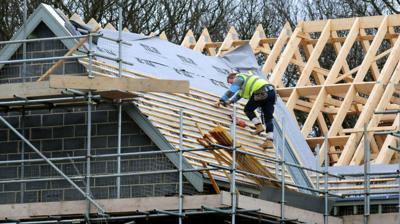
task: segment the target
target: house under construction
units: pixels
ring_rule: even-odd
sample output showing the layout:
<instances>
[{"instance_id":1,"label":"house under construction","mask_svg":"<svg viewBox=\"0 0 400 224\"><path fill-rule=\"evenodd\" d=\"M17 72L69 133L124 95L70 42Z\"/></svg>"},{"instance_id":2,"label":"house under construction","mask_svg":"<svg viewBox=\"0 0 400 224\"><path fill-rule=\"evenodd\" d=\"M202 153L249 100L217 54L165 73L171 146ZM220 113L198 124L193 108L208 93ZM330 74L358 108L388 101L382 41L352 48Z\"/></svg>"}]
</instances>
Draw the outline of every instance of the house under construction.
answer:
<instances>
[{"instance_id":1,"label":"house under construction","mask_svg":"<svg viewBox=\"0 0 400 224\"><path fill-rule=\"evenodd\" d=\"M267 37L262 26L258 26L250 40L240 40L234 28L230 29L223 42L214 42L205 28L197 40L189 30L180 46L169 42L164 33L159 36L136 34L110 24L102 27L93 19L84 23L78 15L68 17L59 10L42 3L9 41L0 42L0 223L301 223L400 223L400 163L398 153L400 149L400 40L399 35L400 15L394 15L302 22L293 30L287 23L277 37ZM247 121L241 102L230 107L216 108L213 103L227 90L226 75L232 68L270 79L279 94L274 113L274 148L262 149L259 145L265 137L250 135L254 124L236 125L238 118ZM350 51L360 51L363 56L357 67L348 65ZM330 67L319 66L322 59L332 52L336 55ZM293 86L286 83L288 74L295 78Z\"/></svg>"}]
</instances>

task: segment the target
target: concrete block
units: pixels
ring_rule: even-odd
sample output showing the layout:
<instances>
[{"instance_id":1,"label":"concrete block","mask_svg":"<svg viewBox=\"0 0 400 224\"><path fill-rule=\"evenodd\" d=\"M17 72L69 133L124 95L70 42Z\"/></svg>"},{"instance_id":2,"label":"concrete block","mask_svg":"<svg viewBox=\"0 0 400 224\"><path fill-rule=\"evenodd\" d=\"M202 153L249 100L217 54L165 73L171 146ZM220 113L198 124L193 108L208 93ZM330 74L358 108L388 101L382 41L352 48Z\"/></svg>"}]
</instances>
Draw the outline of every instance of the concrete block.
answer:
<instances>
[{"instance_id":1,"label":"concrete block","mask_svg":"<svg viewBox=\"0 0 400 224\"><path fill-rule=\"evenodd\" d=\"M54 138L58 138L73 137L74 135L74 127L72 126L65 126L61 127L54 127L53 130L53 136Z\"/></svg>"},{"instance_id":2,"label":"concrete block","mask_svg":"<svg viewBox=\"0 0 400 224\"><path fill-rule=\"evenodd\" d=\"M117 147L117 140L118 140L117 136L109 136L107 137L108 143L107 147L113 148ZM121 138L121 147L125 147L129 145L129 136L127 135L122 135Z\"/></svg>"},{"instance_id":3,"label":"concrete block","mask_svg":"<svg viewBox=\"0 0 400 224\"><path fill-rule=\"evenodd\" d=\"M100 148L107 148L107 138L103 137L92 137L91 140L92 147L93 149Z\"/></svg>"},{"instance_id":4,"label":"concrete block","mask_svg":"<svg viewBox=\"0 0 400 224\"><path fill-rule=\"evenodd\" d=\"M13 154L15 153L11 154L7 154L7 160L20 160L22 157L23 156L19 153ZM27 158L26 156L25 158Z\"/></svg>"},{"instance_id":5,"label":"concrete block","mask_svg":"<svg viewBox=\"0 0 400 224\"><path fill-rule=\"evenodd\" d=\"M113 173L117 172L117 162L115 161L107 161L106 164L106 173Z\"/></svg>"},{"instance_id":6,"label":"concrete block","mask_svg":"<svg viewBox=\"0 0 400 224\"><path fill-rule=\"evenodd\" d=\"M148 136L140 134L136 134L138 135L131 135L130 138L130 146L142 146L151 145L151 140Z\"/></svg>"},{"instance_id":7,"label":"concrete block","mask_svg":"<svg viewBox=\"0 0 400 224\"><path fill-rule=\"evenodd\" d=\"M117 135L118 131L117 130L117 124L113 123L107 123L103 124L97 124L97 135Z\"/></svg>"},{"instance_id":8,"label":"concrete block","mask_svg":"<svg viewBox=\"0 0 400 224\"><path fill-rule=\"evenodd\" d=\"M23 119L24 125L26 127L38 127L42 125L42 120L40 115L33 115L29 116L24 116L26 117L20 119Z\"/></svg>"},{"instance_id":9,"label":"concrete block","mask_svg":"<svg viewBox=\"0 0 400 224\"><path fill-rule=\"evenodd\" d=\"M156 184L154 187L154 196L166 196L177 195L178 193L178 185L176 184Z\"/></svg>"},{"instance_id":10,"label":"concrete block","mask_svg":"<svg viewBox=\"0 0 400 224\"><path fill-rule=\"evenodd\" d=\"M34 177L40 177L40 165L28 165L30 166L25 166L24 169L24 176L29 178Z\"/></svg>"},{"instance_id":11,"label":"concrete block","mask_svg":"<svg viewBox=\"0 0 400 224\"><path fill-rule=\"evenodd\" d=\"M24 191L23 193L24 197L23 201L24 203L28 203L39 202L39 199L40 191ZM19 191L16 195L16 201L19 202L21 200Z\"/></svg>"},{"instance_id":12,"label":"concrete block","mask_svg":"<svg viewBox=\"0 0 400 224\"><path fill-rule=\"evenodd\" d=\"M87 135L87 125L85 124L83 125L75 125L75 136L78 137L86 137ZM92 125L92 136L96 135L96 125Z\"/></svg>"},{"instance_id":13,"label":"concrete block","mask_svg":"<svg viewBox=\"0 0 400 224\"><path fill-rule=\"evenodd\" d=\"M91 187L91 192L94 198L99 199L107 199L109 196L109 191L108 187L93 187L92 189Z\"/></svg>"},{"instance_id":14,"label":"concrete block","mask_svg":"<svg viewBox=\"0 0 400 224\"><path fill-rule=\"evenodd\" d=\"M13 132L15 131L9 130L8 129L9 135L9 140L12 141L16 140L20 140L22 139ZM15 129L24 136L29 139L29 129L21 129L17 128L19 129Z\"/></svg>"},{"instance_id":15,"label":"concrete block","mask_svg":"<svg viewBox=\"0 0 400 224\"><path fill-rule=\"evenodd\" d=\"M158 183L162 183L162 175L160 174L150 174L146 175L140 175L140 184L149 184Z\"/></svg>"},{"instance_id":16,"label":"concrete block","mask_svg":"<svg viewBox=\"0 0 400 224\"><path fill-rule=\"evenodd\" d=\"M63 165L61 167L63 172L67 175L77 175L86 173L86 171L85 166L83 162L77 163L79 162L72 163L61 164Z\"/></svg>"},{"instance_id":17,"label":"concrete block","mask_svg":"<svg viewBox=\"0 0 400 224\"><path fill-rule=\"evenodd\" d=\"M64 141L64 148L65 150L78 149L84 149L86 144L85 138L65 138Z\"/></svg>"},{"instance_id":18,"label":"concrete block","mask_svg":"<svg viewBox=\"0 0 400 224\"><path fill-rule=\"evenodd\" d=\"M118 112L114 107L114 110L112 111L108 111L108 121L111 122L117 122L118 120ZM135 124L129 116L124 112L122 112L122 122L124 122L124 123L128 121L129 122Z\"/></svg>"},{"instance_id":19,"label":"concrete block","mask_svg":"<svg viewBox=\"0 0 400 224\"><path fill-rule=\"evenodd\" d=\"M7 122L11 124L14 128L18 128L20 127L19 124L20 126L20 121L18 116L6 116L8 117L4 117ZM6 127L1 121L0 124L0 128L7 129L8 129L7 125Z\"/></svg>"},{"instance_id":20,"label":"concrete block","mask_svg":"<svg viewBox=\"0 0 400 224\"><path fill-rule=\"evenodd\" d=\"M43 115L43 126L56 126L61 125L63 124L63 120L64 114L52 114L48 115Z\"/></svg>"},{"instance_id":21,"label":"concrete block","mask_svg":"<svg viewBox=\"0 0 400 224\"><path fill-rule=\"evenodd\" d=\"M0 130L0 142L7 141L8 141L8 130Z\"/></svg>"},{"instance_id":22,"label":"concrete block","mask_svg":"<svg viewBox=\"0 0 400 224\"><path fill-rule=\"evenodd\" d=\"M75 62L69 62L64 64L64 74L73 74L84 73L85 71L84 67L82 65L78 64Z\"/></svg>"},{"instance_id":23,"label":"concrete block","mask_svg":"<svg viewBox=\"0 0 400 224\"><path fill-rule=\"evenodd\" d=\"M57 189L72 188L71 184L68 181L64 180L55 180L53 181L49 181L50 185L49 189Z\"/></svg>"},{"instance_id":24,"label":"concrete block","mask_svg":"<svg viewBox=\"0 0 400 224\"><path fill-rule=\"evenodd\" d=\"M0 167L0 179L14 179L19 177L18 172L18 167Z\"/></svg>"},{"instance_id":25,"label":"concrete block","mask_svg":"<svg viewBox=\"0 0 400 224\"><path fill-rule=\"evenodd\" d=\"M21 189L21 183L5 183L4 186L4 191L8 192L13 191L20 191Z\"/></svg>"},{"instance_id":26,"label":"concrete block","mask_svg":"<svg viewBox=\"0 0 400 224\"><path fill-rule=\"evenodd\" d=\"M179 175L174 173L165 173L167 174L162 174L162 182L165 183L175 183L179 182Z\"/></svg>"},{"instance_id":27,"label":"concrete block","mask_svg":"<svg viewBox=\"0 0 400 224\"><path fill-rule=\"evenodd\" d=\"M121 186L120 190L121 194L120 193L121 198L128 198L132 197L131 194L132 191L131 186Z\"/></svg>"},{"instance_id":28,"label":"concrete block","mask_svg":"<svg viewBox=\"0 0 400 224\"><path fill-rule=\"evenodd\" d=\"M57 151L62 150L63 146L63 142L61 138L57 139L52 138L54 139L50 139L42 140L41 143L41 147L42 151Z\"/></svg>"},{"instance_id":29,"label":"concrete block","mask_svg":"<svg viewBox=\"0 0 400 224\"><path fill-rule=\"evenodd\" d=\"M100 148L102 149L98 149L92 150L92 154L97 155L102 155L114 153L118 152L115 150L117 149L104 148Z\"/></svg>"},{"instance_id":30,"label":"concrete block","mask_svg":"<svg viewBox=\"0 0 400 224\"><path fill-rule=\"evenodd\" d=\"M50 165L41 165L40 168L40 176L45 177L52 177L60 175L55 171L55 169L51 167L50 166Z\"/></svg>"},{"instance_id":31,"label":"concrete block","mask_svg":"<svg viewBox=\"0 0 400 224\"><path fill-rule=\"evenodd\" d=\"M121 150L122 153L127 153L140 152L140 147L123 147ZM138 156L136 156L136 158L141 158Z\"/></svg>"},{"instance_id":32,"label":"concrete block","mask_svg":"<svg viewBox=\"0 0 400 224\"><path fill-rule=\"evenodd\" d=\"M94 111L96 112L92 112L92 122L95 123L104 123L108 122L108 112L106 111Z\"/></svg>"},{"instance_id":33,"label":"concrete block","mask_svg":"<svg viewBox=\"0 0 400 224\"><path fill-rule=\"evenodd\" d=\"M121 177L121 185L135 185L139 184L139 178L140 180L139 176L135 175L136 176L125 176Z\"/></svg>"},{"instance_id":34,"label":"concrete block","mask_svg":"<svg viewBox=\"0 0 400 224\"><path fill-rule=\"evenodd\" d=\"M139 134L141 129L136 124L132 122L128 122L130 123L123 123L121 127L121 130L122 134Z\"/></svg>"},{"instance_id":35,"label":"concrete block","mask_svg":"<svg viewBox=\"0 0 400 224\"><path fill-rule=\"evenodd\" d=\"M18 151L18 143L15 141L10 142L12 141L8 142L0 142L0 154L13 153L17 153Z\"/></svg>"},{"instance_id":36,"label":"concrete block","mask_svg":"<svg viewBox=\"0 0 400 224\"><path fill-rule=\"evenodd\" d=\"M96 105L95 110L98 111L104 111L104 110L108 111L112 110L110 111L114 111L116 110L114 105L112 104L103 103L103 104Z\"/></svg>"},{"instance_id":37,"label":"concrete block","mask_svg":"<svg viewBox=\"0 0 400 224\"><path fill-rule=\"evenodd\" d=\"M86 121L85 117L85 113L81 112L79 113L69 113L64 115L64 125L77 124L84 124Z\"/></svg>"},{"instance_id":38,"label":"concrete block","mask_svg":"<svg viewBox=\"0 0 400 224\"><path fill-rule=\"evenodd\" d=\"M96 187L107 186L112 186L116 185L116 177L105 177L101 178L95 178L95 185Z\"/></svg>"},{"instance_id":39,"label":"concrete block","mask_svg":"<svg viewBox=\"0 0 400 224\"><path fill-rule=\"evenodd\" d=\"M106 167L104 163L105 162L92 162L91 165L91 173L94 174L102 174L106 173Z\"/></svg>"},{"instance_id":40,"label":"concrete block","mask_svg":"<svg viewBox=\"0 0 400 224\"><path fill-rule=\"evenodd\" d=\"M33 139L42 139L51 138L52 136L52 129L46 128L31 128L30 131L30 138Z\"/></svg>"},{"instance_id":41,"label":"concrete block","mask_svg":"<svg viewBox=\"0 0 400 224\"><path fill-rule=\"evenodd\" d=\"M61 201L63 200L63 190L46 190L41 192L41 201L44 202Z\"/></svg>"},{"instance_id":42,"label":"concrete block","mask_svg":"<svg viewBox=\"0 0 400 224\"><path fill-rule=\"evenodd\" d=\"M40 181L36 182L27 182L25 186L25 189L28 190L38 190L49 189L50 187L50 182L46 181Z\"/></svg>"},{"instance_id":43,"label":"concrete block","mask_svg":"<svg viewBox=\"0 0 400 224\"><path fill-rule=\"evenodd\" d=\"M7 192L5 193L0 193L0 204L8 204L15 203L16 201L16 192Z\"/></svg>"},{"instance_id":44,"label":"concrete block","mask_svg":"<svg viewBox=\"0 0 400 224\"><path fill-rule=\"evenodd\" d=\"M131 187L131 196L134 197L149 197L154 196L154 185L136 185Z\"/></svg>"},{"instance_id":45,"label":"concrete block","mask_svg":"<svg viewBox=\"0 0 400 224\"><path fill-rule=\"evenodd\" d=\"M63 196L64 194L64 200L68 201L69 200L82 200L84 199L83 195L76 190L77 189L64 189Z\"/></svg>"}]
</instances>

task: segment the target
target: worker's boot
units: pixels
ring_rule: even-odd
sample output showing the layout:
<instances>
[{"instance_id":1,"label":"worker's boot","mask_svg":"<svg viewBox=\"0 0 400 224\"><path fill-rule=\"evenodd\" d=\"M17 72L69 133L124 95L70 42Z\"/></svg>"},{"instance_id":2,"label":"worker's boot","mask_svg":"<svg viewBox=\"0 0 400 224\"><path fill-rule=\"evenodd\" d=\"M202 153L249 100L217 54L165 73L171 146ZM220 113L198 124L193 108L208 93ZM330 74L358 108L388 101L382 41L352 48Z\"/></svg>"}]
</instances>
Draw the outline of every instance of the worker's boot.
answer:
<instances>
[{"instance_id":1,"label":"worker's boot","mask_svg":"<svg viewBox=\"0 0 400 224\"><path fill-rule=\"evenodd\" d=\"M273 148L274 144L273 146L273 134L272 132L268 132L267 135L266 140L260 145L263 149L272 148Z\"/></svg>"},{"instance_id":2,"label":"worker's boot","mask_svg":"<svg viewBox=\"0 0 400 224\"><path fill-rule=\"evenodd\" d=\"M255 123L256 130L253 132L251 133L254 135L258 135L264 131L264 128L262 124L260 123L256 124Z\"/></svg>"}]
</instances>

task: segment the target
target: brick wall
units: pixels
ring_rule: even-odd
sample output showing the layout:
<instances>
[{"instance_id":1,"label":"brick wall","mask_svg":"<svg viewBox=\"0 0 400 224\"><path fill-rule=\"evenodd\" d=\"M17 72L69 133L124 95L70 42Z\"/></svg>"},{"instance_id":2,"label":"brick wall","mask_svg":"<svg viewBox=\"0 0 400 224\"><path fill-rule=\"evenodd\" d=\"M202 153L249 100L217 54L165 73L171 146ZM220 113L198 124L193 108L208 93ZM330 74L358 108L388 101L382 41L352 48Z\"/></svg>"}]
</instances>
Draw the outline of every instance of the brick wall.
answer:
<instances>
[{"instance_id":1,"label":"brick wall","mask_svg":"<svg viewBox=\"0 0 400 224\"><path fill-rule=\"evenodd\" d=\"M86 107L73 107L65 109L54 108L50 111L46 110L26 111L23 117L20 112L11 112L2 114L11 124L21 132L45 155L49 158L76 156L85 156L87 144L87 118ZM84 198L66 181L61 179L48 181L20 183L16 182L8 183L1 183L3 181L25 178L61 178L46 162L25 162L24 166L19 163L0 165L0 198L0 203L42 202L66 200L79 200ZM108 104L100 104L93 108L92 119L92 155L117 153L117 112L114 105ZM178 193L178 173L121 177L121 197L127 198L134 197L171 195ZM124 113L122 127L122 153L160 150L128 116ZM22 142L11 130L0 124L0 161L21 160L22 154L25 159L32 159L39 158L37 154L26 145L24 147ZM121 168L123 172L129 172L174 169L174 165L162 154L155 155L122 157ZM22 64L12 65L6 65L0 72L0 83L22 82L22 77L26 77L24 81L34 81L52 65L47 63L27 63L27 75L22 76ZM49 41L40 43L28 44L28 57L42 57L63 55L67 50L60 41ZM102 178L91 178L91 191L95 199L116 198L116 177L106 177ZM117 163L116 158L92 159L91 168L91 174L113 174L117 172ZM54 162L67 176L83 176L86 171L85 159L72 162L68 160ZM68 61L56 72L60 74L80 73L84 72L84 68L75 61ZM33 33L32 37L42 37L55 36L42 23ZM189 194L195 193L195 189L185 180L184 191ZM21 58L21 48L12 58ZM84 181L75 181L79 186L84 187Z\"/></svg>"}]
</instances>

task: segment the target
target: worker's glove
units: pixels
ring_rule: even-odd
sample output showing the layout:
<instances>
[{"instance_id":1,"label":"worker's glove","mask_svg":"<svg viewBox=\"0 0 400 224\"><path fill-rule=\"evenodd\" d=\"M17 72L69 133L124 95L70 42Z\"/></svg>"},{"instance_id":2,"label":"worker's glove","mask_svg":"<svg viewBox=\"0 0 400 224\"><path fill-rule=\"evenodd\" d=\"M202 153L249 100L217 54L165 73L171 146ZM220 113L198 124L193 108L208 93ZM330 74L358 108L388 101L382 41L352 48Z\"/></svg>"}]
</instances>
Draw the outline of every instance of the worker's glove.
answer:
<instances>
[{"instance_id":1,"label":"worker's glove","mask_svg":"<svg viewBox=\"0 0 400 224\"><path fill-rule=\"evenodd\" d=\"M221 100L219 101L222 106L227 107L229 104L230 106L231 101L230 100L224 101L225 100Z\"/></svg>"}]
</instances>

